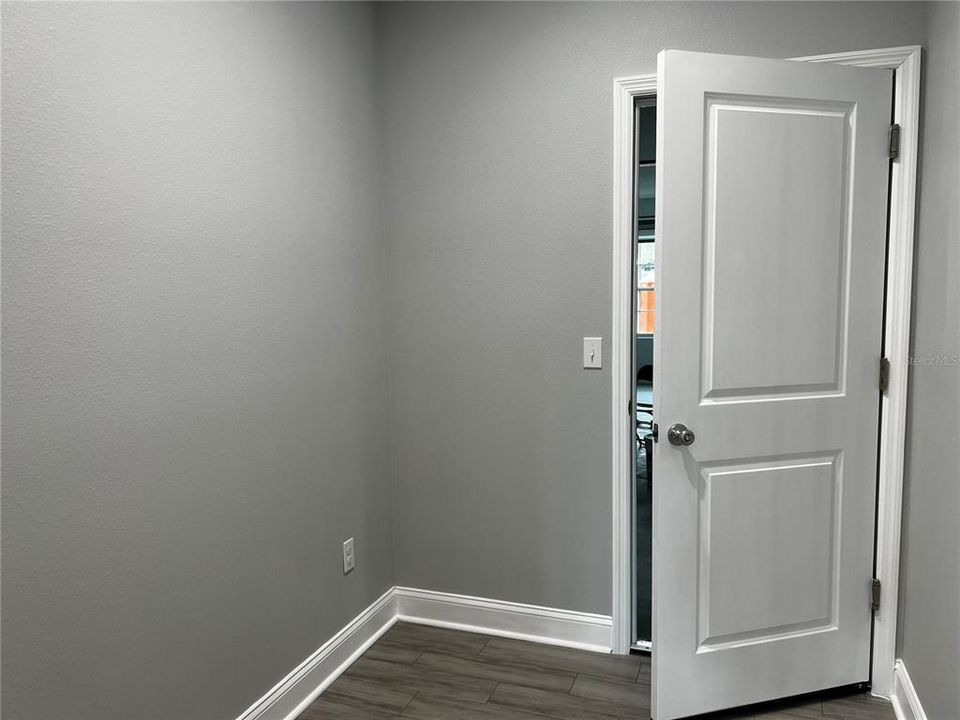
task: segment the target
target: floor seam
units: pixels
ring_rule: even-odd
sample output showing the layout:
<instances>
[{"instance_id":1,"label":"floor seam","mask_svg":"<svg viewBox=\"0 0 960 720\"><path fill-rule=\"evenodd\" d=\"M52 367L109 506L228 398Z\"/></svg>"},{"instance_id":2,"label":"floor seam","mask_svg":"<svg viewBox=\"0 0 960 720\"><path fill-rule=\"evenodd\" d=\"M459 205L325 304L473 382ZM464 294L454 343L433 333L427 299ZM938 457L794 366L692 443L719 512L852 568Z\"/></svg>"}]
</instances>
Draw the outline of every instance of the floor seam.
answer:
<instances>
[{"instance_id":1,"label":"floor seam","mask_svg":"<svg viewBox=\"0 0 960 720\"><path fill-rule=\"evenodd\" d=\"M412 696L405 706L402 709L398 715L398 717L402 717L415 699L416 699L420 692L419 688Z\"/></svg>"},{"instance_id":2,"label":"floor seam","mask_svg":"<svg viewBox=\"0 0 960 720\"><path fill-rule=\"evenodd\" d=\"M649 713L651 664L648 657L626 658L621 661L583 665L583 655L575 652L562 653L546 645L543 654L524 655L519 662L513 654L500 652L496 644L491 657L484 654L493 638L486 636L482 645L456 643L452 650L417 642L416 660L399 662L397 658L377 660L385 674L357 678L365 684L344 695L343 682L351 676L349 671L332 683L327 698L334 703L344 702L359 713L357 717L389 717L408 720L424 713L432 717L507 717L544 718L548 720L569 720L573 718L638 719ZM857 717L873 720L895 720L887 703L866 703L863 694L831 694L831 702L811 696L761 705L763 709L743 708L723 714L731 719L747 720L761 717L778 720L801 716L826 720ZM543 674L548 686L540 686L538 677L530 676L528 686L520 670ZM406 701L391 692L406 689L410 695ZM432 658L430 665L419 664L428 652ZM572 692L581 680L585 681L578 693ZM796 716L790 713L796 707L804 711ZM633 679L626 673L627 669L636 670ZM474 649L474 654L458 652L468 648ZM488 688L487 696L481 700L483 688ZM410 714L414 702L418 703L416 712ZM450 636L455 642L461 635L455 634ZM395 679L392 670L401 672ZM508 688L500 694L500 686Z\"/></svg>"}]
</instances>

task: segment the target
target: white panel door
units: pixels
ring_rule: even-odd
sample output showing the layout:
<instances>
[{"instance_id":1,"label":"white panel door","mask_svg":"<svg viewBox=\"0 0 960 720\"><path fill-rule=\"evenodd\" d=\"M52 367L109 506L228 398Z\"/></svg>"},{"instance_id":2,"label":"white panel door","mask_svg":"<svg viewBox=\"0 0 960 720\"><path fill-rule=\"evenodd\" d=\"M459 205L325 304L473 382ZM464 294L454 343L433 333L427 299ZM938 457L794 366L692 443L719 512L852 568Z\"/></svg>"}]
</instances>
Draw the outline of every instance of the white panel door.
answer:
<instances>
[{"instance_id":1,"label":"white panel door","mask_svg":"<svg viewBox=\"0 0 960 720\"><path fill-rule=\"evenodd\" d=\"M659 57L658 115L656 416L659 426L654 493L653 717L665 720L868 680L871 636L870 581L872 576L888 169L887 142L892 106L892 71L665 50ZM668 429L679 422L696 434L691 445L671 445Z\"/></svg>"}]
</instances>

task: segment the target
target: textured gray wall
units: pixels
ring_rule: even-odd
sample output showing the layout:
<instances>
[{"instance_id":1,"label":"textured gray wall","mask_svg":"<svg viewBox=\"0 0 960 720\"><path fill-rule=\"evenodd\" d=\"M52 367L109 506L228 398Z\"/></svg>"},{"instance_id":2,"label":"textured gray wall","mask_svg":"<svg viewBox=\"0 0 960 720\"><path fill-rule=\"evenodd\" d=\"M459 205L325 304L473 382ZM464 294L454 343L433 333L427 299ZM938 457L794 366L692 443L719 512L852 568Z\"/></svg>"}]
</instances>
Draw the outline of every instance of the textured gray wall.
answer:
<instances>
[{"instance_id":1,"label":"textured gray wall","mask_svg":"<svg viewBox=\"0 0 960 720\"><path fill-rule=\"evenodd\" d=\"M611 320L612 80L615 76L655 71L656 52L665 47L780 57L918 43L924 38L922 4L866 3L408 4L390 4L382 10L388 247L395 478L394 489L397 581L402 584L603 613L611 609L610 372L581 370L580 342L583 335L604 335L608 357Z\"/></svg>"},{"instance_id":2,"label":"textured gray wall","mask_svg":"<svg viewBox=\"0 0 960 720\"><path fill-rule=\"evenodd\" d=\"M387 437L393 438L398 583L599 612L610 610L609 373L580 370L580 337L602 333L610 351L611 77L653 70L661 47L781 56L924 42L922 4L526 4L388 5L377 10L382 55L378 66L371 8L360 5L196 4L19 5L3 3L3 714L9 718L225 718L234 716L392 583ZM956 708L957 665L937 664L956 657L956 597L943 594L942 552L956 546L956 505L957 375L954 369L914 371L901 647L929 710ZM957 352L957 297L949 272L957 266L956 165L939 149L957 143L952 117L928 104L917 276L916 353ZM378 188L377 68L382 68L389 283L386 295ZM929 9L930 54L956 66L956 9ZM339 542L357 536L359 569L340 577ZM388 425L383 307L389 308L393 407ZM956 97L955 75L928 67L930 85Z\"/></svg>"},{"instance_id":3,"label":"textured gray wall","mask_svg":"<svg viewBox=\"0 0 960 720\"><path fill-rule=\"evenodd\" d=\"M955 720L960 717L960 495L960 365L960 226L960 92L957 74L960 67L960 4L938 2L928 3L919 216L916 255L912 353L920 364L911 369L910 383L898 655L903 658L930 720Z\"/></svg>"},{"instance_id":4,"label":"textured gray wall","mask_svg":"<svg viewBox=\"0 0 960 720\"><path fill-rule=\"evenodd\" d=\"M392 584L386 412L382 228L379 212L373 8L319 4L3 4L3 425L3 716L6 720L211 719L234 717ZM345 579L340 572L340 541L355 535L359 567Z\"/></svg>"}]
</instances>

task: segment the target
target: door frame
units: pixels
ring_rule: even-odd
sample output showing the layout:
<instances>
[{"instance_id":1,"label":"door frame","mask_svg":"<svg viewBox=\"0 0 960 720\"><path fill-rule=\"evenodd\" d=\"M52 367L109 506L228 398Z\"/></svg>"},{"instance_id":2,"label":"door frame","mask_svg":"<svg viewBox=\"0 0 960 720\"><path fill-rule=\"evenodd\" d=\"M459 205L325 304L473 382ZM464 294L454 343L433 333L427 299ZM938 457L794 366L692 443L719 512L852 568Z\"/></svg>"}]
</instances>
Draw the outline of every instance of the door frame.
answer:
<instances>
[{"instance_id":1,"label":"door frame","mask_svg":"<svg viewBox=\"0 0 960 720\"><path fill-rule=\"evenodd\" d=\"M900 154L891 169L884 349L890 362L888 391L882 395L878 479L875 572L883 587L883 600L873 622L872 693L887 698L893 693L899 575L904 454L906 431L908 360L911 324L912 283L919 135L921 46L902 47L790 58L794 60L894 69L895 77L893 121L901 126ZM612 575L612 652L622 654L629 652L632 640L632 507L631 456L634 430L632 361L633 345L633 188L634 99L658 94L656 73L614 78L614 159L613 290L611 349L612 483L613 520Z\"/></svg>"}]
</instances>

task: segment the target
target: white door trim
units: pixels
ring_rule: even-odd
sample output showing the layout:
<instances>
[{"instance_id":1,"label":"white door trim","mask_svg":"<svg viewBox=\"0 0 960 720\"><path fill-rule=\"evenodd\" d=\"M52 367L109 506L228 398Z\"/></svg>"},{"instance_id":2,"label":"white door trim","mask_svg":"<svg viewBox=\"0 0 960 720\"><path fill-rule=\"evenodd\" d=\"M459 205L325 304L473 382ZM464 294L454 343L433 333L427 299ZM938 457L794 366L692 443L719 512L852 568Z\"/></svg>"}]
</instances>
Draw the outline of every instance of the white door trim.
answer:
<instances>
[{"instance_id":1,"label":"white door trim","mask_svg":"<svg viewBox=\"0 0 960 720\"><path fill-rule=\"evenodd\" d=\"M634 434L632 350L634 339L632 310L633 248L633 163L634 99L638 96L656 96L656 74L614 79L614 159L613 274L613 331L611 336L612 372L613 483L612 612L613 623L612 648L613 653L626 654L630 649L632 591L631 574L632 545L631 508L632 499L631 482Z\"/></svg>"},{"instance_id":2,"label":"white door trim","mask_svg":"<svg viewBox=\"0 0 960 720\"><path fill-rule=\"evenodd\" d=\"M899 48L796 58L800 60L894 69L896 77L894 100L894 121L901 126L900 158L892 166L890 193L889 242L886 282L885 353L890 362L889 388L882 400L875 572L883 587L881 607L874 617L872 684L872 694L889 697L893 694L899 577L903 476L906 425L908 365L910 335L916 194L919 142L919 114L921 51L919 45Z\"/></svg>"},{"instance_id":3,"label":"white door trim","mask_svg":"<svg viewBox=\"0 0 960 720\"><path fill-rule=\"evenodd\" d=\"M887 300L884 345L890 364L889 388L882 400L876 553L876 575L884 587L883 600L874 621L872 681L874 694L887 697L893 693L907 391L918 148L919 144L920 46L904 47L795 58L800 61L827 62L866 67L883 67L895 70L894 121L901 126L900 159L893 163L890 190L889 248L886 281ZM633 104L635 97L656 95L656 74L648 74L614 79L614 162L612 380L613 577L612 608L614 653L628 653L631 641L631 485L633 429L633 398L632 357L633 331L632 303L633 253Z\"/></svg>"}]
</instances>

